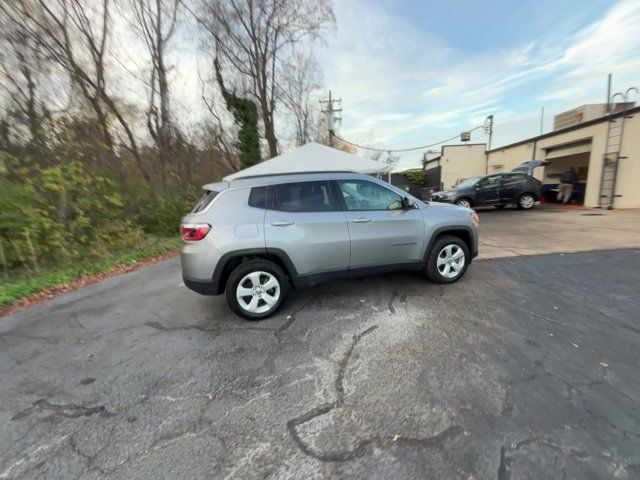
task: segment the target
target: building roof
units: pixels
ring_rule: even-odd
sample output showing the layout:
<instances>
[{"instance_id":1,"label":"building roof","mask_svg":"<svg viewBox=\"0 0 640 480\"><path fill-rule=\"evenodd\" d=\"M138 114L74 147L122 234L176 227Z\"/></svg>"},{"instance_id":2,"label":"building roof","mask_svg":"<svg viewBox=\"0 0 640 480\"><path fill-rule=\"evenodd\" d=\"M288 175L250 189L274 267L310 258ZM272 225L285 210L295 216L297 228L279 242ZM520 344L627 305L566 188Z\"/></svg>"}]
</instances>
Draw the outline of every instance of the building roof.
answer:
<instances>
[{"instance_id":1,"label":"building roof","mask_svg":"<svg viewBox=\"0 0 640 480\"><path fill-rule=\"evenodd\" d=\"M540 140L583 128L608 121L625 115L635 114L640 112L640 106L638 106L624 111L610 114L598 118L573 125L557 130L543 134L500 147L488 150L487 153L495 152Z\"/></svg>"}]
</instances>

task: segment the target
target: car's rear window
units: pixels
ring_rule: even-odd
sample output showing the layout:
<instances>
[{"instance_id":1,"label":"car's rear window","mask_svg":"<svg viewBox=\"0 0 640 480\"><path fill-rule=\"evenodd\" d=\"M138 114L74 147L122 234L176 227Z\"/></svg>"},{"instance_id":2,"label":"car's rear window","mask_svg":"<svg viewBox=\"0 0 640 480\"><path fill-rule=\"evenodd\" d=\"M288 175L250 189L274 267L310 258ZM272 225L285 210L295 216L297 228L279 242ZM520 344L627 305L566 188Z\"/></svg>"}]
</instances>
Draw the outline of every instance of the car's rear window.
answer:
<instances>
[{"instance_id":1,"label":"car's rear window","mask_svg":"<svg viewBox=\"0 0 640 480\"><path fill-rule=\"evenodd\" d=\"M203 195L195 205L191 212L192 213L198 213L204 210L219 193L215 191L206 191Z\"/></svg>"},{"instance_id":2,"label":"car's rear window","mask_svg":"<svg viewBox=\"0 0 640 480\"><path fill-rule=\"evenodd\" d=\"M273 191L273 209L282 211L293 212L316 212L336 210L333 205L329 185L327 181L315 181L313 182L305 182L282 184L271 187Z\"/></svg>"},{"instance_id":3,"label":"car's rear window","mask_svg":"<svg viewBox=\"0 0 640 480\"><path fill-rule=\"evenodd\" d=\"M257 208L265 209L267 200L267 186L262 186L258 187L252 187L249 197L249 206Z\"/></svg>"}]
</instances>

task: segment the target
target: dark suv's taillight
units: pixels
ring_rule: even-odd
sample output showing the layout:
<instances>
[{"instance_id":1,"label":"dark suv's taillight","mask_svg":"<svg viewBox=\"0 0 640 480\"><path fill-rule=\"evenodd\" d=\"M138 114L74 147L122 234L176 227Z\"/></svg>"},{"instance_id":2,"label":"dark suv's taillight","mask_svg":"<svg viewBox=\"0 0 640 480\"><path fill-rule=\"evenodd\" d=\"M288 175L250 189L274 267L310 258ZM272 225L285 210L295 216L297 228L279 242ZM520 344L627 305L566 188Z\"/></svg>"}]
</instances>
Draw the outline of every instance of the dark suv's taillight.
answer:
<instances>
[{"instance_id":1,"label":"dark suv's taillight","mask_svg":"<svg viewBox=\"0 0 640 480\"><path fill-rule=\"evenodd\" d=\"M208 234L211 229L211 225L207 224L181 224L181 235L183 240L188 241L197 241L202 239Z\"/></svg>"}]
</instances>

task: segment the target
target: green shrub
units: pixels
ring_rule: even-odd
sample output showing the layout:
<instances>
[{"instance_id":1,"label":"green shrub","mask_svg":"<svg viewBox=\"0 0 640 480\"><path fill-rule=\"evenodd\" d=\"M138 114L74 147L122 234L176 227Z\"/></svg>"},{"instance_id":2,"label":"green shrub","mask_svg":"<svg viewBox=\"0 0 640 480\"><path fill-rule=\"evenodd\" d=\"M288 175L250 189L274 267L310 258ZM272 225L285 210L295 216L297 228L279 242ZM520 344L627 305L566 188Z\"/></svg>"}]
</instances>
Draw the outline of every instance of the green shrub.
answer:
<instances>
[{"instance_id":1,"label":"green shrub","mask_svg":"<svg viewBox=\"0 0 640 480\"><path fill-rule=\"evenodd\" d=\"M124 215L124 206L119 191L112 179L91 170L78 160L68 160L52 166L31 165L27 168L16 163L11 170L14 178L1 178L0 183L3 193L0 197L0 236L9 269L20 264L36 270L39 262L54 259L64 263L70 263L80 258L100 257L115 249L135 247L141 232Z\"/></svg>"},{"instance_id":2,"label":"green shrub","mask_svg":"<svg viewBox=\"0 0 640 480\"><path fill-rule=\"evenodd\" d=\"M189 199L179 196L174 195L145 201L145 204L141 206L139 213L137 217L139 224L145 232L167 236L179 234L179 227L180 219L191 209L193 202Z\"/></svg>"}]
</instances>

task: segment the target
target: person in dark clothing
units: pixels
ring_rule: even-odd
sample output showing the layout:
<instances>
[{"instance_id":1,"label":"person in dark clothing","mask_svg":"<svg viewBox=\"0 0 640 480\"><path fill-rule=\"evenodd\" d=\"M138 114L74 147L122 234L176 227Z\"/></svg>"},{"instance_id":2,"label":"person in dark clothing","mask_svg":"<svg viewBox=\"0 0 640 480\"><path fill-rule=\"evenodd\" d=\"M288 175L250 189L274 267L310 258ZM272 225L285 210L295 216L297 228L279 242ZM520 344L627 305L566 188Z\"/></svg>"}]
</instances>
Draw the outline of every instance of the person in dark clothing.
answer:
<instances>
[{"instance_id":1,"label":"person in dark clothing","mask_svg":"<svg viewBox=\"0 0 640 480\"><path fill-rule=\"evenodd\" d=\"M557 197L557 202L562 202L566 204L570 201L572 194L574 186L577 182L578 178L574 167L571 167L563 173L560 179L559 193Z\"/></svg>"}]
</instances>

